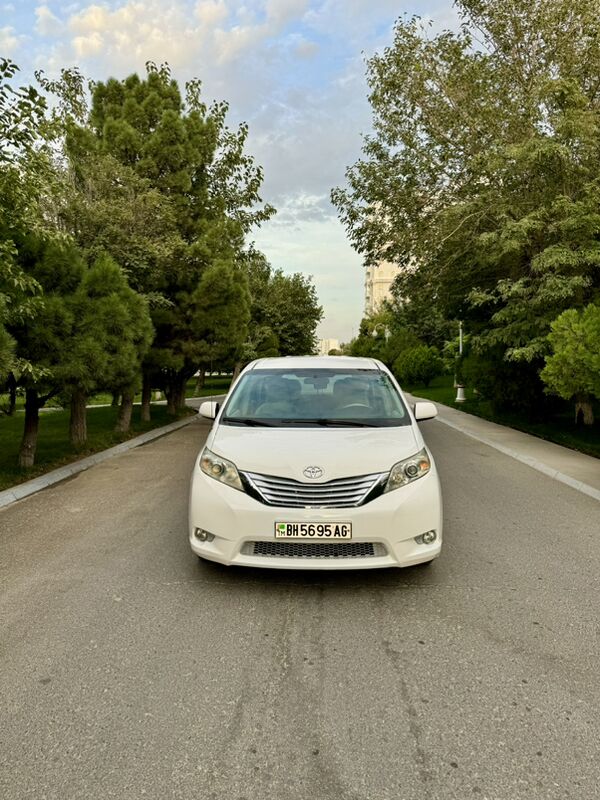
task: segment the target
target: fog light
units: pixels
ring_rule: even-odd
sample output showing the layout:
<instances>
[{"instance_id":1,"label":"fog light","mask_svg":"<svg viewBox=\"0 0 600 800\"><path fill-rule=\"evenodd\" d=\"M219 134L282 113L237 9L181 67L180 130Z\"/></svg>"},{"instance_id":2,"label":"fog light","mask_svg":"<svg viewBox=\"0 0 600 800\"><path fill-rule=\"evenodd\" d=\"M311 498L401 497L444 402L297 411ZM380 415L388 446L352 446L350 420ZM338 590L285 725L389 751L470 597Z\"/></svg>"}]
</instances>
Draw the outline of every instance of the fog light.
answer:
<instances>
[{"instance_id":1,"label":"fog light","mask_svg":"<svg viewBox=\"0 0 600 800\"><path fill-rule=\"evenodd\" d=\"M437 538L437 534L435 530L430 530L416 537L415 538L416 543L421 544L430 544L434 542Z\"/></svg>"},{"instance_id":2,"label":"fog light","mask_svg":"<svg viewBox=\"0 0 600 800\"><path fill-rule=\"evenodd\" d=\"M200 528L195 528L194 533L194 537L200 541L207 542L211 542L214 540L215 536L211 533L207 531Z\"/></svg>"}]
</instances>

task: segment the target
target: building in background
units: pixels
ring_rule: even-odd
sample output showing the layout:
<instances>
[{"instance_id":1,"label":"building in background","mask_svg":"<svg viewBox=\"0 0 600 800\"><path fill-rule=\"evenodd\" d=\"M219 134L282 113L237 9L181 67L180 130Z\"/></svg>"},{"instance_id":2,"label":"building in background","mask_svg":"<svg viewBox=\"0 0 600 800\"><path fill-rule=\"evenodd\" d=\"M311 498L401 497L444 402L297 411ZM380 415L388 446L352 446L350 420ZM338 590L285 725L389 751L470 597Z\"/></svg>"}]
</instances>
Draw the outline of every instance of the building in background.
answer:
<instances>
[{"instance_id":1,"label":"building in background","mask_svg":"<svg viewBox=\"0 0 600 800\"><path fill-rule=\"evenodd\" d=\"M375 266L367 267L365 275L365 316L369 316L375 313L380 307L383 301L391 297L390 290L393 282L400 269L397 265L385 261Z\"/></svg>"},{"instance_id":2,"label":"building in background","mask_svg":"<svg viewBox=\"0 0 600 800\"><path fill-rule=\"evenodd\" d=\"M328 355L331 350L340 350L340 344L338 339L326 338L328 339L319 339L318 344L318 355L322 356L324 355Z\"/></svg>"}]
</instances>

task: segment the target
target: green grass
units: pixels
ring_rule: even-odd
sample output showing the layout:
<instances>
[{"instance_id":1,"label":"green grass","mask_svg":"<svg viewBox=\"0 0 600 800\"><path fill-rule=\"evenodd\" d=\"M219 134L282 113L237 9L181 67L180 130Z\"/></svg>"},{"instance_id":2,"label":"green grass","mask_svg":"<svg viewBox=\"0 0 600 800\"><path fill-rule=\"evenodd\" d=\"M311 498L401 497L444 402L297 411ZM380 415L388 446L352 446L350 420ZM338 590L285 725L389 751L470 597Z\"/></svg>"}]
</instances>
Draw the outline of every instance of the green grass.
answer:
<instances>
[{"instance_id":1,"label":"green grass","mask_svg":"<svg viewBox=\"0 0 600 800\"><path fill-rule=\"evenodd\" d=\"M186 397L202 397L217 394L223 394L227 392L231 383L232 375L214 375L206 377L204 386L198 393L196 390L196 378L193 378L188 381L186 387Z\"/></svg>"},{"instance_id":2,"label":"green grass","mask_svg":"<svg viewBox=\"0 0 600 800\"><path fill-rule=\"evenodd\" d=\"M132 419L132 428L129 434L117 434L113 431L118 409L109 407L88 409L88 441L85 449L77 450L70 444L68 435L69 413L63 410L44 412L40 414L39 438L35 466L29 469L23 469L16 466L23 426L23 413L18 413L12 417L0 416L0 490L1 490L38 476L52 469L77 460L93 453L98 452L147 431L170 423L174 419L168 416L166 406L152 405L152 422L140 422L140 406L134 407Z\"/></svg>"},{"instance_id":3,"label":"green grass","mask_svg":"<svg viewBox=\"0 0 600 800\"><path fill-rule=\"evenodd\" d=\"M567 407L563 413L557 414L550 419L538 422L533 422L516 413L494 413L489 402L477 398L469 388L465 389L466 403L455 404L456 390L453 386L453 377L445 375L435 378L428 387L420 386L402 386L405 390L416 396L431 400L506 426L519 430L587 454L600 458L600 420L597 419L593 426L577 427L574 422L574 411Z\"/></svg>"}]
</instances>

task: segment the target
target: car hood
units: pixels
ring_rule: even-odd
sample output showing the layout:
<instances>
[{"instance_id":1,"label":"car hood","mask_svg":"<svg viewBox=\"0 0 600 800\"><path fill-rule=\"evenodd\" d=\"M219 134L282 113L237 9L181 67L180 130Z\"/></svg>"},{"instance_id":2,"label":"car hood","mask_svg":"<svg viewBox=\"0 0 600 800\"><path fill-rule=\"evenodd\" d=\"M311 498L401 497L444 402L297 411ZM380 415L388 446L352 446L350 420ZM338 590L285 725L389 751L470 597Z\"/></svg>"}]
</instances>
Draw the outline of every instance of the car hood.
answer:
<instances>
[{"instance_id":1,"label":"car hood","mask_svg":"<svg viewBox=\"0 0 600 800\"><path fill-rule=\"evenodd\" d=\"M207 444L213 452L232 461L239 470L289 478L305 482L307 478L302 471L311 465L323 469L322 477L311 482L320 483L339 478L389 471L393 464L416 453L423 445L417 439L411 426L360 429L352 428L310 428L302 427L269 429L219 425L213 432Z\"/></svg>"}]
</instances>

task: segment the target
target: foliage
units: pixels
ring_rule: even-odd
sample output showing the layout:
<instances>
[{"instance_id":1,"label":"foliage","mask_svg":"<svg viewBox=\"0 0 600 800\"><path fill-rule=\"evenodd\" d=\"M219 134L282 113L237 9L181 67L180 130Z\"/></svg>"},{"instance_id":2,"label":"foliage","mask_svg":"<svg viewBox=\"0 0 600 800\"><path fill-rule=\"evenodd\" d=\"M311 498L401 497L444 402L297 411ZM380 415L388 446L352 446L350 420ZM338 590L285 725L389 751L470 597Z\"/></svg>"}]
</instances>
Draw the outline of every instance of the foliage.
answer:
<instances>
[{"instance_id":1,"label":"foliage","mask_svg":"<svg viewBox=\"0 0 600 800\"><path fill-rule=\"evenodd\" d=\"M393 44L367 62L375 131L365 139L362 158L347 171L348 186L332 193L353 244L369 265L385 259L403 267L394 287L396 315L428 343L440 345L453 334L456 319L465 320L481 366L513 375L509 383L517 384L519 376L538 374L547 351L550 323L566 308L580 308L593 300L600 286L600 183L597 172L600 135L600 102L597 77L600 71L600 8L594 0L583 0L575 5L567 0L457 0L462 29L431 36L419 18L401 18L396 25Z\"/></svg>"},{"instance_id":2,"label":"foliage","mask_svg":"<svg viewBox=\"0 0 600 800\"><path fill-rule=\"evenodd\" d=\"M209 108L201 101L199 81L188 82L184 99L166 64L160 67L149 63L145 80L133 74L121 82L113 78L94 85L88 125L93 135L95 149L116 161L127 177L129 186L137 186L140 214L144 214L150 197L169 235L160 251L160 235L153 244L143 238L141 262L129 266L133 286L156 293L165 300L152 310L157 337L146 363L156 380L183 402L183 383L200 366L239 347L245 337L248 318L248 295L240 265L243 255L244 235L254 226L269 218L274 210L269 206L261 206L259 191L263 172L244 151L248 130L243 124L234 132L226 126L227 103L215 103ZM83 151L90 151L88 131L80 132L72 151L77 162L77 143L88 143ZM218 302L219 284L226 289ZM209 291L206 300L200 286Z\"/></svg>"},{"instance_id":3,"label":"foliage","mask_svg":"<svg viewBox=\"0 0 600 800\"><path fill-rule=\"evenodd\" d=\"M248 336L242 349L240 362L246 363L256 358L283 355L301 355L314 353L316 346L316 328L323 314L312 279L299 273L287 275L281 270L274 270L262 253L251 248L244 257L244 268L248 278L251 301Z\"/></svg>"},{"instance_id":4,"label":"foliage","mask_svg":"<svg viewBox=\"0 0 600 800\"><path fill-rule=\"evenodd\" d=\"M280 355L307 355L316 352L316 327L323 314L322 308L319 304L315 288L311 277L297 272L287 276L280 270L275 270L269 286L270 321L273 332L277 338Z\"/></svg>"},{"instance_id":5,"label":"foliage","mask_svg":"<svg viewBox=\"0 0 600 800\"><path fill-rule=\"evenodd\" d=\"M549 390L565 399L575 398L588 403L592 395L600 400L600 305L590 304L582 310L571 309L564 312L551 324L551 332L548 338L553 352L547 357L545 366L541 373L541 377Z\"/></svg>"},{"instance_id":6,"label":"foliage","mask_svg":"<svg viewBox=\"0 0 600 800\"><path fill-rule=\"evenodd\" d=\"M85 270L80 283L68 302L73 325L65 339L65 345L56 374L64 391L68 394L77 389L86 394L98 390L107 389L111 391L122 390L135 383L140 373L142 360L153 338L153 331L146 301L129 286L123 272L110 256L104 254Z\"/></svg>"},{"instance_id":7,"label":"foliage","mask_svg":"<svg viewBox=\"0 0 600 800\"><path fill-rule=\"evenodd\" d=\"M363 319L359 328L359 335L352 342L350 348L350 355L373 358L383 361L390 369L403 351L423 344L422 340L409 328L400 324L398 315L387 305L376 313Z\"/></svg>"},{"instance_id":8,"label":"foliage","mask_svg":"<svg viewBox=\"0 0 600 800\"><path fill-rule=\"evenodd\" d=\"M423 345L403 351L394 363L393 370L401 383L422 384L427 387L432 379L442 372L443 366L439 351L435 348Z\"/></svg>"},{"instance_id":9,"label":"foliage","mask_svg":"<svg viewBox=\"0 0 600 800\"><path fill-rule=\"evenodd\" d=\"M474 388L482 399L489 401L491 410L498 414L512 411L530 419L540 418L552 411L553 403L544 392L543 384L539 376L541 365L537 362L509 362L505 358L501 347L487 349L484 354L472 350L464 360L462 366L462 381L468 386Z\"/></svg>"},{"instance_id":10,"label":"foliage","mask_svg":"<svg viewBox=\"0 0 600 800\"><path fill-rule=\"evenodd\" d=\"M18 263L16 241L32 231L42 229L44 225L39 203L39 198L52 173L46 149L42 146L46 104L44 99L34 87L15 86L13 80L18 70L17 65L4 57L0 62L0 208L3 212L0 216L0 372L6 373L16 365L13 359L14 345L6 332L6 325L32 318L39 306L37 299L40 288L34 279L26 274ZM27 362L21 361L20 368L26 370L33 368Z\"/></svg>"},{"instance_id":11,"label":"foliage","mask_svg":"<svg viewBox=\"0 0 600 800\"><path fill-rule=\"evenodd\" d=\"M29 234L18 241L16 263L26 277L39 286L42 293L34 315L20 318L14 316L9 322L9 331L16 343L15 353L18 370L15 376L19 385L52 396L60 390L59 370L63 359L68 351L67 343L74 321L71 302L83 276L85 266L78 251L72 244L55 241L48 241L36 234Z\"/></svg>"},{"instance_id":12,"label":"foliage","mask_svg":"<svg viewBox=\"0 0 600 800\"><path fill-rule=\"evenodd\" d=\"M14 360L14 348L15 344L12 338L5 329L5 325L7 317L6 310L5 301L0 298L0 384L6 379L13 366Z\"/></svg>"}]
</instances>

